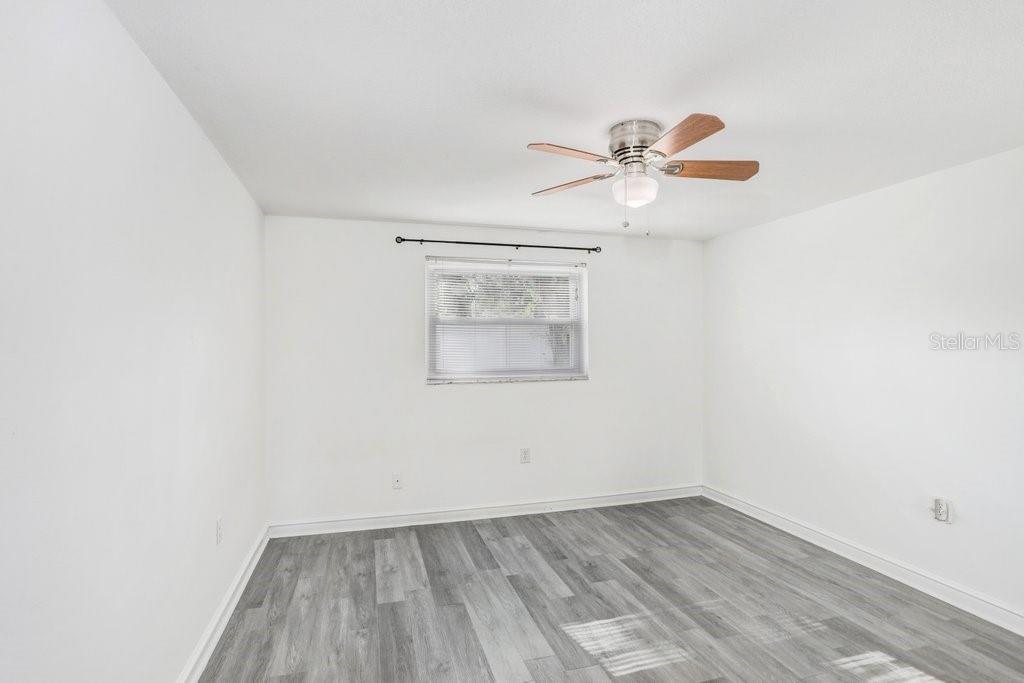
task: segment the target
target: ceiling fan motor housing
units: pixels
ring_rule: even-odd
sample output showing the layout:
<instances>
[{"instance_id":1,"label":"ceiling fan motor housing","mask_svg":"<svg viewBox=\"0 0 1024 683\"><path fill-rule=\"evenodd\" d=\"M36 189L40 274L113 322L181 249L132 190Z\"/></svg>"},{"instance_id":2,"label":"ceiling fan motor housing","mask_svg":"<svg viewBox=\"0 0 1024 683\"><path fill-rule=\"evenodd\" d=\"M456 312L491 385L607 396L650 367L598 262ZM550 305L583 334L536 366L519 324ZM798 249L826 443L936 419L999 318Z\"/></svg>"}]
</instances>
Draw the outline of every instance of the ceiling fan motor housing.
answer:
<instances>
[{"instance_id":1,"label":"ceiling fan motor housing","mask_svg":"<svg viewBox=\"0 0 1024 683\"><path fill-rule=\"evenodd\" d=\"M609 133L610 138L609 149L611 155L625 171L627 175L643 174L651 155L657 153L647 153L648 148L662 136L662 128L658 123L648 120L628 120L616 124L610 128Z\"/></svg>"}]
</instances>

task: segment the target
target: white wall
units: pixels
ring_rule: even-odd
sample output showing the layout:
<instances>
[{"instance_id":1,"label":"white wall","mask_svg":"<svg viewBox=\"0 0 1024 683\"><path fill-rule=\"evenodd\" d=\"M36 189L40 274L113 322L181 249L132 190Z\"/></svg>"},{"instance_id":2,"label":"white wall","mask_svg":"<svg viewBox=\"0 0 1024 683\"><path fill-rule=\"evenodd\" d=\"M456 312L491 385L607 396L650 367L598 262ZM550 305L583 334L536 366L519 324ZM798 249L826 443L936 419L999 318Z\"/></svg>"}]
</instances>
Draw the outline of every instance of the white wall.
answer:
<instances>
[{"instance_id":1,"label":"white wall","mask_svg":"<svg viewBox=\"0 0 1024 683\"><path fill-rule=\"evenodd\" d=\"M694 242L401 224L267 217L267 314L268 469L272 492L272 521L290 521L412 512L572 498L694 484L699 481L702 401L701 246ZM425 386L424 377L424 257L429 254L556 260L576 259L589 261L590 379L585 381ZM397 234L449 239L602 245L603 252L595 255L444 245L395 244ZM394 492L389 485L392 472L404 475L404 489ZM519 465L519 447L531 447L533 464Z\"/></svg>"},{"instance_id":2,"label":"white wall","mask_svg":"<svg viewBox=\"0 0 1024 683\"><path fill-rule=\"evenodd\" d=\"M1024 332L1024 147L711 241L705 248L706 371L705 484L833 534L1024 613L1024 527L1018 510L1024 477L1024 351L930 351L930 333ZM931 520L928 506L935 495L952 499L955 522L948 526Z\"/></svg>"},{"instance_id":3,"label":"white wall","mask_svg":"<svg viewBox=\"0 0 1024 683\"><path fill-rule=\"evenodd\" d=\"M262 248L261 213L195 123L103 3L93 0L14 0L0 8L0 151L0 613L0 677L13 681L166 681L177 677L266 520L261 411L261 307ZM225 519L225 542L215 546L215 517Z\"/></svg>"}]
</instances>

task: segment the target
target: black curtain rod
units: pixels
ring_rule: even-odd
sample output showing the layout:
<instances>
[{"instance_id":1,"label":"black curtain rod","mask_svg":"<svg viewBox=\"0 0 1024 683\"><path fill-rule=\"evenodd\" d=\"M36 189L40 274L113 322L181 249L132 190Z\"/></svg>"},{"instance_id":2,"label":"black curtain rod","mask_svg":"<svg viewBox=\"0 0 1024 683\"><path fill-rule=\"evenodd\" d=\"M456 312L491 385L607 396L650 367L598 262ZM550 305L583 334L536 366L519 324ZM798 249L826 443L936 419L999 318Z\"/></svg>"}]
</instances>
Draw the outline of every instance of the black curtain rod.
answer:
<instances>
[{"instance_id":1,"label":"black curtain rod","mask_svg":"<svg viewBox=\"0 0 1024 683\"><path fill-rule=\"evenodd\" d=\"M590 247L559 246L553 245L523 244L448 240L438 240L418 238L408 238L397 236L395 239L396 243L401 244L405 242L416 242L420 244L429 243L435 243L465 245L490 246L513 247L517 250L521 248L534 248L568 250L574 250L598 253L602 252L600 246Z\"/></svg>"}]
</instances>

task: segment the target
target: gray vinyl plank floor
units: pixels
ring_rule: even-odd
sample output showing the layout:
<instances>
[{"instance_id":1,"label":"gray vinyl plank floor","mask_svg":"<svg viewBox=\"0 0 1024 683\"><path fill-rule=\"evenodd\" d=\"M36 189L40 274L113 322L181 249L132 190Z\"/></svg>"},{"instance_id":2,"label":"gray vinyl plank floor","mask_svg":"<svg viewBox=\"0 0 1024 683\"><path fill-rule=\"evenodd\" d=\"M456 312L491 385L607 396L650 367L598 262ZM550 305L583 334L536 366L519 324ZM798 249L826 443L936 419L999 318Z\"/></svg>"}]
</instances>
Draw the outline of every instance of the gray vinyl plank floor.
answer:
<instances>
[{"instance_id":1,"label":"gray vinyl plank floor","mask_svg":"<svg viewBox=\"0 0 1024 683\"><path fill-rule=\"evenodd\" d=\"M866 568L702 497L660 502L457 523L270 540L201 678L205 681L772 681L1024 681L1024 639Z\"/></svg>"}]
</instances>

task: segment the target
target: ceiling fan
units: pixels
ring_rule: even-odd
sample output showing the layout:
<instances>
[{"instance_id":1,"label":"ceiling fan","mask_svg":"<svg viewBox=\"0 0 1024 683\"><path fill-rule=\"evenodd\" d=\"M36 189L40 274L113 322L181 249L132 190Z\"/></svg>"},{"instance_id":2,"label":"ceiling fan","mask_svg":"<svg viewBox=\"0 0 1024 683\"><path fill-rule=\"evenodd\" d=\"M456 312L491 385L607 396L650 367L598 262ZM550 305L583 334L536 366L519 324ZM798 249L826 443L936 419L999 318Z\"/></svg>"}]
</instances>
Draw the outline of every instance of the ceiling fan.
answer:
<instances>
[{"instance_id":1,"label":"ceiling fan","mask_svg":"<svg viewBox=\"0 0 1024 683\"><path fill-rule=\"evenodd\" d=\"M616 124L610 128L609 157L549 143L534 143L527 145L528 149L574 157L599 163L614 170L550 187L534 192L533 196L547 195L618 176L622 176L612 184L613 197L618 204L634 208L643 206L656 199L659 183L651 176L649 168L669 177L746 181L759 171L759 161L669 160L676 154L724 128L724 124L716 115L693 113L664 134L659 123L648 120L628 120Z\"/></svg>"}]
</instances>

